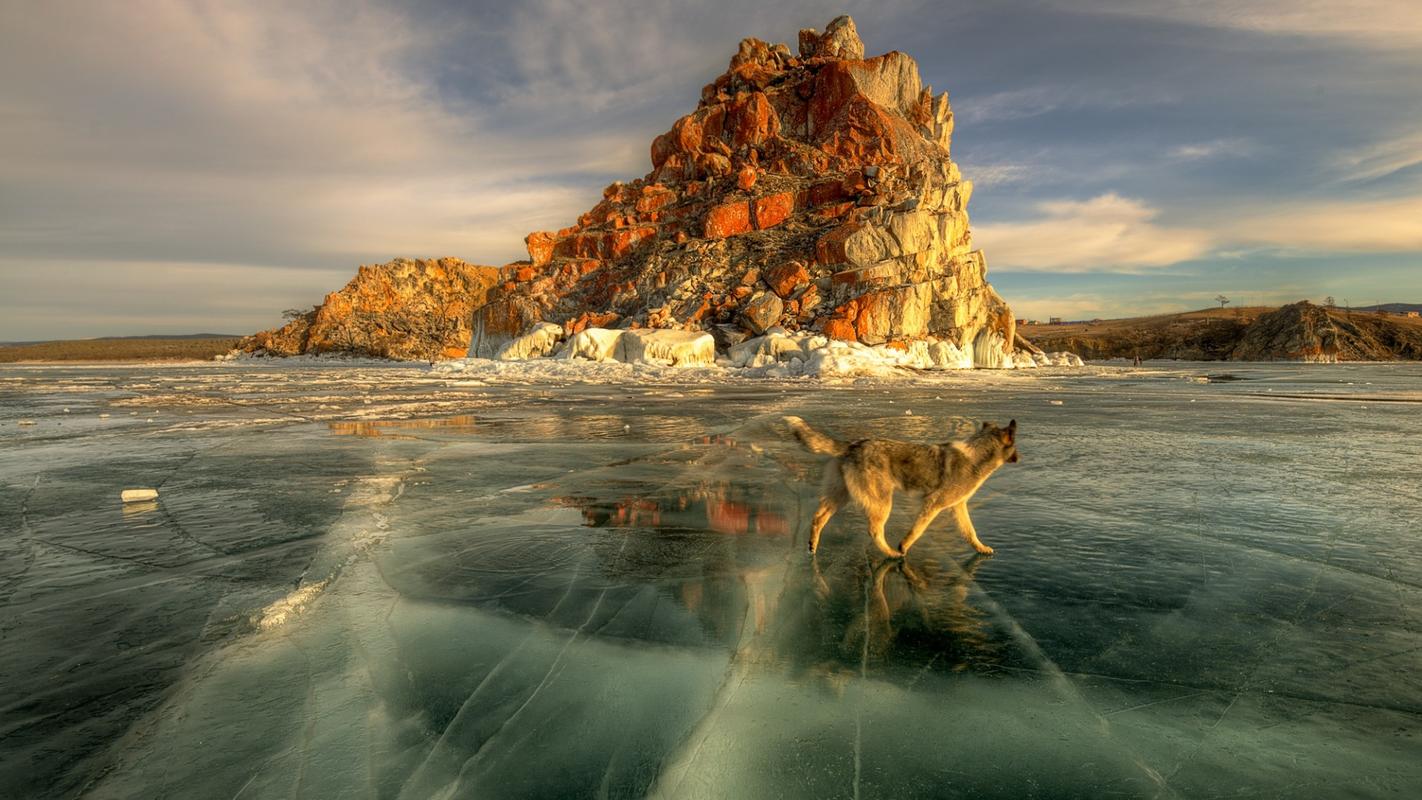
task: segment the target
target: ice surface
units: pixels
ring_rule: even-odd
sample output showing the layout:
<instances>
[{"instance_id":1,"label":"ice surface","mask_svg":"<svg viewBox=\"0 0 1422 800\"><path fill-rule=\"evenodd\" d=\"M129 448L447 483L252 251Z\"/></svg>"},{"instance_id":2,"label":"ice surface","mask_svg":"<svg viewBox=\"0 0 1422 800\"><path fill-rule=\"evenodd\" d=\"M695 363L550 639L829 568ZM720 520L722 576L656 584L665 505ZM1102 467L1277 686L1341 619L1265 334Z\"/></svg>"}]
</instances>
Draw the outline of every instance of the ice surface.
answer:
<instances>
[{"instance_id":1,"label":"ice surface","mask_svg":"<svg viewBox=\"0 0 1422 800\"><path fill-rule=\"evenodd\" d=\"M1422 514L1422 369L1415 365L1202 365L914 373L831 381L751 379L741 370L542 360L451 371L354 363L240 361L199 367L0 367L0 797L1004 797L1411 796L1422 782L1422 554L1415 522ZM903 564L874 557L857 511L835 517L814 561L803 553L820 460L782 439L773 421L787 413L841 435L947 439L982 419L1018 419L1022 463L1003 468L974 500L974 523L996 556L975 558L947 521L935 525ZM123 505L118 492L134 485L158 488L157 500ZM901 536L915 505L901 499L888 526Z\"/></svg>"}]
</instances>

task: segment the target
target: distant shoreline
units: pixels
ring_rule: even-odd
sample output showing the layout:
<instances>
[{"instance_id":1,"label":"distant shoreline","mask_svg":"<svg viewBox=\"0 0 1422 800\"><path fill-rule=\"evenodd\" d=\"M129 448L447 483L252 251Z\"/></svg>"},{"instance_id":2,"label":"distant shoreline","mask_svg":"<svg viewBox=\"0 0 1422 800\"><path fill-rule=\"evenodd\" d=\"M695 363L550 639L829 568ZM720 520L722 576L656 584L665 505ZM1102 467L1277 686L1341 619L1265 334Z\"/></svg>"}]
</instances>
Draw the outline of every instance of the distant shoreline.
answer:
<instances>
[{"instance_id":1,"label":"distant shoreline","mask_svg":"<svg viewBox=\"0 0 1422 800\"><path fill-rule=\"evenodd\" d=\"M190 337L159 337L65 340L8 345L0 345L0 364L65 364L85 362L99 363L208 361L235 348L239 337L194 336Z\"/></svg>"}]
</instances>

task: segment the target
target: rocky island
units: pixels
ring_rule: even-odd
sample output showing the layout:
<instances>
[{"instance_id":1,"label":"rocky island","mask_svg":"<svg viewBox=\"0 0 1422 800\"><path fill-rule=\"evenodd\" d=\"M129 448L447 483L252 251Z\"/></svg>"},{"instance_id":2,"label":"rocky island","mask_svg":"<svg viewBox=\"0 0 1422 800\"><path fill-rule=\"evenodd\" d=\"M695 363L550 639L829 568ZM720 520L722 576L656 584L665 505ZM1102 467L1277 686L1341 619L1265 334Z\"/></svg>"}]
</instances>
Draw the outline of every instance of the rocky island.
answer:
<instances>
[{"instance_id":1,"label":"rocky island","mask_svg":"<svg viewBox=\"0 0 1422 800\"><path fill-rule=\"evenodd\" d=\"M495 269L456 260L400 261L362 269L350 285L281 329L249 336L240 346L247 352L284 355L338 351L397 358L527 358L547 355L692 364L709 363L723 353L736 365L813 357L813 352L874 352L908 366L947 368L1031 366L1055 362L1017 334L1010 306L987 284L985 256L973 247L967 208L973 187L950 157L954 118L947 95L923 85L914 59L898 51L868 58L851 18L841 15L823 31L800 30L796 49L751 38L743 40L725 72L703 88L698 105L650 144L651 171L641 178L608 186L599 202L567 228L526 236L528 259Z\"/></svg>"}]
</instances>

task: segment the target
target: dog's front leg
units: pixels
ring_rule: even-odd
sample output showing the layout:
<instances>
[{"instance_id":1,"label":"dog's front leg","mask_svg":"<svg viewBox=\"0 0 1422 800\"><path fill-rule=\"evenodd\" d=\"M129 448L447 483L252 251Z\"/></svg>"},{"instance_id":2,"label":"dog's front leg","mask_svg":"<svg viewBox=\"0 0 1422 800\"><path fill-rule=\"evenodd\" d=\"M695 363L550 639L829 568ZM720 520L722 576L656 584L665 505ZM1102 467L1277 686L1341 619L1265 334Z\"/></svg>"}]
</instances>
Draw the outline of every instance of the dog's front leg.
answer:
<instances>
[{"instance_id":1,"label":"dog's front leg","mask_svg":"<svg viewBox=\"0 0 1422 800\"><path fill-rule=\"evenodd\" d=\"M927 528L942 511L944 507L931 505L925 499L925 505L915 521L910 531L901 543L899 550L905 555L917 540L925 533Z\"/></svg>"},{"instance_id":2,"label":"dog's front leg","mask_svg":"<svg viewBox=\"0 0 1422 800\"><path fill-rule=\"evenodd\" d=\"M980 541L968 513L966 500L953 506L955 520L961 533L977 552L985 555L992 554L994 550Z\"/></svg>"}]
</instances>

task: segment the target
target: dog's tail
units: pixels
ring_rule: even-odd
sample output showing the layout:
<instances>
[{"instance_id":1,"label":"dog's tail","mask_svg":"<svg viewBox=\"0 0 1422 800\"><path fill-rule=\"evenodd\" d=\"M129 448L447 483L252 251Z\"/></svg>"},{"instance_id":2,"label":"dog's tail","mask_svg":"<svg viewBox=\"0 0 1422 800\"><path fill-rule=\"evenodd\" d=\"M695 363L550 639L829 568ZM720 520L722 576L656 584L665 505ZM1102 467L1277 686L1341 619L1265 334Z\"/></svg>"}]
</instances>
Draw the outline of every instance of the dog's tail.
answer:
<instances>
[{"instance_id":1,"label":"dog's tail","mask_svg":"<svg viewBox=\"0 0 1422 800\"><path fill-rule=\"evenodd\" d=\"M843 456L848 450L848 443L837 441L811 428L803 419L793 416L786 416L784 420L797 440L810 451L819 454L837 456Z\"/></svg>"}]
</instances>

